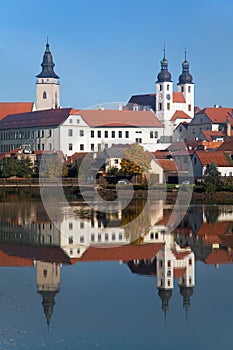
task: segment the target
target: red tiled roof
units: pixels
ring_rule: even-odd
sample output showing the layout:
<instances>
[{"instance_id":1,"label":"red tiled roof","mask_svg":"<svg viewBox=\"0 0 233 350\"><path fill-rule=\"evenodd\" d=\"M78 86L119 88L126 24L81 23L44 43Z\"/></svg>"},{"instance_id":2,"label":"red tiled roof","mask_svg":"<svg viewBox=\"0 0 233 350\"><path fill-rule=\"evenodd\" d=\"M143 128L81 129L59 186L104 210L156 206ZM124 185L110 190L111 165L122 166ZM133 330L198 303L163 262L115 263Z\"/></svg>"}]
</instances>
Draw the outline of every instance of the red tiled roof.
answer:
<instances>
[{"instance_id":1,"label":"red tiled roof","mask_svg":"<svg viewBox=\"0 0 233 350\"><path fill-rule=\"evenodd\" d=\"M228 264L228 263L232 264L233 260L232 252L230 253L225 250L221 249L215 249L211 251L211 252L205 260L205 263L209 265L224 264Z\"/></svg>"},{"instance_id":2,"label":"red tiled roof","mask_svg":"<svg viewBox=\"0 0 233 350\"><path fill-rule=\"evenodd\" d=\"M110 247L103 248L105 247L92 247L88 248L85 252L81 257L82 258L77 258L71 259L71 263L74 264L79 261L117 261L121 260L124 261L128 261L136 259L152 259L156 255L163 245L163 243L158 243L156 244L152 244L130 245L125 245L109 248Z\"/></svg>"},{"instance_id":3,"label":"red tiled roof","mask_svg":"<svg viewBox=\"0 0 233 350\"><path fill-rule=\"evenodd\" d=\"M0 120L7 116L8 115L12 114L16 114L28 112L31 112L33 108L33 102L0 102Z\"/></svg>"},{"instance_id":4,"label":"red tiled roof","mask_svg":"<svg viewBox=\"0 0 233 350\"><path fill-rule=\"evenodd\" d=\"M21 257L8 255L8 254L4 252L0 249L0 266L14 267L19 266L33 266L33 260L29 258L23 258Z\"/></svg>"},{"instance_id":5,"label":"red tiled roof","mask_svg":"<svg viewBox=\"0 0 233 350\"><path fill-rule=\"evenodd\" d=\"M232 108L204 108L204 109L198 112L197 115L202 114L206 114L206 116L210 119L212 123L226 123L227 118L230 122L232 121L233 123L232 116Z\"/></svg>"},{"instance_id":6,"label":"red tiled roof","mask_svg":"<svg viewBox=\"0 0 233 350\"><path fill-rule=\"evenodd\" d=\"M228 230L230 226L231 222L224 221L219 221L214 225L213 225L210 223L204 222L200 227L197 233L198 236L217 236L225 234Z\"/></svg>"},{"instance_id":7,"label":"red tiled roof","mask_svg":"<svg viewBox=\"0 0 233 350\"><path fill-rule=\"evenodd\" d=\"M92 127L103 126L126 126L145 127L143 126L152 127L162 127L162 125L155 115L152 111L137 111L125 110L121 111L117 110L82 110L78 112L84 120L88 125Z\"/></svg>"},{"instance_id":8,"label":"red tiled roof","mask_svg":"<svg viewBox=\"0 0 233 350\"><path fill-rule=\"evenodd\" d=\"M184 103L186 102L184 96L181 92L173 92L173 102L178 103Z\"/></svg>"},{"instance_id":9,"label":"red tiled roof","mask_svg":"<svg viewBox=\"0 0 233 350\"><path fill-rule=\"evenodd\" d=\"M0 129L31 127L55 126L59 125L69 116L72 109L68 108L60 109L53 109L37 111L25 113L16 114L8 115L4 119L0 120Z\"/></svg>"},{"instance_id":10,"label":"red tiled roof","mask_svg":"<svg viewBox=\"0 0 233 350\"><path fill-rule=\"evenodd\" d=\"M175 111L175 112L170 120L173 121L177 120L178 119L192 119L190 116L183 111L179 110Z\"/></svg>"},{"instance_id":11,"label":"red tiled roof","mask_svg":"<svg viewBox=\"0 0 233 350\"><path fill-rule=\"evenodd\" d=\"M173 171L177 172L177 167L175 161L172 159L156 159L156 162L162 167L163 171Z\"/></svg>"},{"instance_id":12,"label":"red tiled roof","mask_svg":"<svg viewBox=\"0 0 233 350\"><path fill-rule=\"evenodd\" d=\"M176 257L176 260L183 260L186 256L190 255L191 251L179 252L175 250L172 250L173 255Z\"/></svg>"},{"instance_id":13,"label":"red tiled roof","mask_svg":"<svg viewBox=\"0 0 233 350\"><path fill-rule=\"evenodd\" d=\"M202 130L202 132L201 132L205 138L207 142L208 140L209 142L213 141L213 139L220 137L225 137L225 136L222 131L216 131L206 130Z\"/></svg>"},{"instance_id":14,"label":"red tiled roof","mask_svg":"<svg viewBox=\"0 0 233 350\"><path fill-rule=\"evenodd\" d=\"M213 162L215 163L217 167L231 166L230 160L228 160L224 152L218 151L208 151L210 152L204 151L196 151L196 154L200 161L203 166L209 165Z\"/></svg>"},{"instance_id":15,"label":"red tiled roof","mask_svg":"<svg viewBox=\"0 0 233 350\"><path fill-rule=\"evenodd\" d=\"M174 268L173 272L174 274L174 278L179 278L183 277L183 276L185 272L186 268L182 267L178 268Z\"/></svg>"},{"instance_id":16,"label":"red tiled roof","mask_svg":"<svg viewBox=\"0 0 233 350\"><path fill-rule=\"evenodd\" d=\"M233 137L230 137L226 138L219 148L218 150L221 151L226 151L233 152Z\"/></svg>"}]
</instances>

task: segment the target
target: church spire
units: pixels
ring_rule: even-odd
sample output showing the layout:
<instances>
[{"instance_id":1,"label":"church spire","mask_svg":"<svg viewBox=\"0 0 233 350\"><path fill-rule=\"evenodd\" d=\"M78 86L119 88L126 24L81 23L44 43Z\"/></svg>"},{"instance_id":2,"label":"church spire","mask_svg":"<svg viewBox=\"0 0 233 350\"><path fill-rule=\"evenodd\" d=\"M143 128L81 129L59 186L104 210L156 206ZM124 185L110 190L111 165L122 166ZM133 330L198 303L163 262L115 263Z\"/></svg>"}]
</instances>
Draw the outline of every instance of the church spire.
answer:
<instances>
[{"instance_id":1,"label":"church spire","mask_svg":"<svg viewBox=\"0 0 233 350\"><path fill-rule=\"evenodd\" d=\"M59 79L59 77L54 71L54 67L55 65L53 61L52 55L50 50L48 41L48 37L47 36L46 50L45 50L42 63L41 62L42 69L41 73L36 76L38 78L52 78Z\"/></svg>"},{"instance_id":2,"label":"church spire","mask_svg":"<svg viewBox=\"0 0 233 350\"><path fill-rule=\"evenodd\" d=\"M185 48L185 59L182 64L182 73L179 77L179 83L177 84L187 84L185 83L191 84L193 83L192 80L193 79L191 74L189 72L189 61L188 63L186 56L187 58L187 52Z\"/></svg>"},{"instance_id":3,"label":"church spire","mask_svg":"<svg viewBox=\"0 0 233 350\"><path fill-rule=\"evenodd\" d=\"M163 53L164 53L163 58L160 63L161 65L161 70L157 77L157 83L164 82L171 82L171 75L169 71L168 70L168 60L166 59L165 46L164 44Z\"/></svg>"}]
</instances>

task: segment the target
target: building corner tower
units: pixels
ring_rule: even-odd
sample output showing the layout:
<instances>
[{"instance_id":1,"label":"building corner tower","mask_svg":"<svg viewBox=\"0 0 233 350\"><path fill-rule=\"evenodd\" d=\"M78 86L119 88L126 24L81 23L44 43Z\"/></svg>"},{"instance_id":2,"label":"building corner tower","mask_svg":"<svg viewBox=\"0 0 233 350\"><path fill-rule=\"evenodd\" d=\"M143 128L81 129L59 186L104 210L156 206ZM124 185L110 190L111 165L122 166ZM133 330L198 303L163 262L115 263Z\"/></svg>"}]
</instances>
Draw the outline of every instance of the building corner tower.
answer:
<instances>
[{"instance_id":1,"label":"building corner tower","mask_svg":"<svg viewBox=\"0 0 233 350\"><path fill-rule=\"evenodd\" d=\"M54 65L52 55L50 51L49 45L47 40L46 49L44 53L42 64L41 62L42 69L41 73L37 75L36 92L36 110L55 109L60 107L60 90L59 77L54 71Z\"/></svg>"}]
</instances>

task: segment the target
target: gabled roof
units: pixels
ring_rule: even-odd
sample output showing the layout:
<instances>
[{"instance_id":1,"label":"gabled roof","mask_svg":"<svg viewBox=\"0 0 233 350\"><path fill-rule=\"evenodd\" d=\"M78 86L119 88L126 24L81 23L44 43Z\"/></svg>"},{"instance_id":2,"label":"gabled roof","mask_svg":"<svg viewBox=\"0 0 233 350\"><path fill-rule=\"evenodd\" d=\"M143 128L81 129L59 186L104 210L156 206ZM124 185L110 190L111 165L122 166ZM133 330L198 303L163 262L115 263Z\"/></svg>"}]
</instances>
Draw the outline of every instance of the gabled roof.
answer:
<instances>
[{"instance_id":1,"label":"gabled roof","mask_svg":"<svg viewBox=\"0 0 233 350\"><path fill-rule=\"evenodd\" d=\"M232 166L230 159L229 160L223 151L196 151L195 153L196 155L199 159L203 167L211 164L213 162L215 163L217 167Z\"/></svg>"},{"instance_id":2,"label":"gabled roof","mask_svg":"<svg viewBox=\"0 0 233 350\"><path fill-rule=\"evenodd\" d=\"M202 130L201 132L203 135L205 139L205 140L210 142L216 139L217 138L222 138L227 136L225 135L224 135L222 131L216 131L206 130Z\"/></svg>"},{"instance_id":3,"label":"gabled roof","mask_svg":"<svg viewBox=\"0 0 233 350\"><path fill-rule=\"evenodd\" d=\"M124 261L128 261L136 259L153 259L154 257L162 247L165 244L161 243L153 243L155 244L126 245L111 247L93 247L88 248L80 258L71 259L71 263L74 264L78 261L117 261L121 260Z\"/></svg>"},{"instance_id":4,"label":"gabled roof","mask_svg":"<svg viewBox=\"0 0 233 350\"><path fill-rule=\"evenodd\" d=\"M14 114L29 112L31 112L33 109L34 102L0 102L0 120L7 116L7 115Z\"/></svg>"},{"instance_id":5,"label":"gabled roof","mask_svg":"<svg viewBox=\"0 0 233 350\"><path fill-rule=\"evenodd\" d=\"M145 127L162 127L162 125L155 115L152 111L138 111L124 110L122 111L118 110L80 110L79 113L88 126L95 127L101 126L106 127L122 126Z\"/></svg>"},{"instance_id":6,"label":"gabled roof","mask_svg":"<svg viewBox=\"0 0 233 350\"><path fill-rule=\"evenodd\" d=\"M229 252L223 249L215 249L211 251L211 252L207 257L205 260L205 263L209 265L224 264L228 264L228 263L232 264L233 260L232 252L229 253Z\"/></svg>"},{"instance_id":7,"label":"gabled roof","mask_svg":"<svg viewBox=\"0 0 233 350\"><path fill-rule=\"evenodd\" d=\"M183 111L179 110L176 110L171 119L169 120L174 121L178 119L192 119L190 116Z\"/></svg>"},{"instance_id":8,"label":"gabled roof","mask_svg":"<svg viewBox=\"0 0 233 350\"><path fill-rule=\"evenodd\" d=\"M0 129L8 129L19 128L34 127L55 126L59 125L67 119L72 109L70 108L65 108L63 109L55 109L43 110L25 113L16 114L8 115L4 119L0 120Z\"/></svg>"},{"instance_id":9,"label":"gabled roof","mask_svg":"<svg viewBox=\"0 0 233 350\"><path fill-rule=\"evenodd\" d=\"M226 151L233 152L233 137L229 137L225 139L223 143L219 146L218 150L221 151Z\"/></svg>"},{"instance_id":10,"label":"gabled roof","mask_svg":"<svg viewBox=\"0 0 233 350\"><path fill-rule=\"evenodd\" d=\"M184 103L186 102L184 96L181 92L173 92L173 102L176 103Z\"/></svg>"},{"instance_id":11,"label":"gabled roof","mask_svg":"<svg viewBox=\"0 0 233 350\"><path fill-rule=\"evenodd\" d=\"M169 171L176 172L178 171L177 168L175 161L172 159L156 159L156 162L162 167L163 171Z\"/></svg>"},{"instance_id":12,"label":"gabled roof","mask_svg":"<svg viewBox=\"0 0 233 350\"><path fill-rule=\"evenodd\" d=\"M232 108L211 108L207 107L195 114L197 115L204 114L209 118L212 123L226 123L227 118L230 122L232 119Z\"/></svg>"}]
</instances>

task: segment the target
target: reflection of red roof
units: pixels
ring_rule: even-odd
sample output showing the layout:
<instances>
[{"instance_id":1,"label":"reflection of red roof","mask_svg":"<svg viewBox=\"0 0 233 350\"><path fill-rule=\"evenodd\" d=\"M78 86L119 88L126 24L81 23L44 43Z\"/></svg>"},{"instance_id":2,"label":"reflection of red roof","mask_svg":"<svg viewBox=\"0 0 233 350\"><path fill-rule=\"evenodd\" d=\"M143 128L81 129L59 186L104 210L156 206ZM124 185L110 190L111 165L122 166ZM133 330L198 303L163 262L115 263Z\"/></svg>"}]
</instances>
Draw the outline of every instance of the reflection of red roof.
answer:
<instances>
[{"instance_id":1,"label":"reflection of red roof","mask_svg":"<svg viewBox=\"0 0 233 350\"><path fill-rule=\"evenodd\" d=\"M175 112L170 120L173 121L177 120L178 119L192 119L190 116L183 111L179 110L175 111Z\"/></svg>"},{"instance_id":2,"label":"reflection of red roof","mask_svg":"<svg viewBox=\"0 0 233 350\"><path fill-rule=\"evenodd\" d=\"M11 256L1 250L0 251L0 266L16 267L17 266L33 266L33 263L32 259L28 258L24 258L16 256Z\"/></svg>"},{"instance_id":3,"label":"reflection of red roof","mask_svg":"<svg viewBox=\"0 0 233 350\"><path fill-rule=\"evenodd\" d=\"M176 103L184 103L186 102L184 96L181 92L173 92L173 102Z\"/></svg>"},{"instance_id":4,"label":"reflection of red roof","mask_svg":"<svg viewBox=\"0 0 233 350\"><path fill-rule=\"evenodd\" d=\"M175 250L172 250L173 255L176 257L176 260L183 260L186 256L190 255L191 251L179 252Z\"/></svg>"},{"instance_id":5,"label":"reflection of red roof","mask_svg":"<svg viewBox=\"0 0 233 350\"><path fill-rule=\"evenodd\" d=\"M0 102L0 120L4 118L6 116L12 114L16 114L20 113L31 112L33 108L33 103L31 102Z\"/></svg>"},{"instance_id":6,"label":"reflection of red roof","mask_svg":"<svg viewBox=\"0 0 233 350\"><path fill-rule=\"evenodd\" d=\"M162 125L155 115L152 111L137 111L125 110L121 111L117 110L82 110L78 112L84 120L88 125L92 127L103 126L131 126L140 127L144 126L153 127L162 127Z\"/></svg>"},{"instance_id":7,"label":"reflection of red roof","mask_svg":"<svg viewBox=\"0 0 233 350\"><path fill-rule=\"evenodd\" d=\"M80 258L75 258L71 259L71 263L74 264L79 261L117 261L121 260L124 261L128 261L136 259L153 259L153 258L161 248L163 245L163 243L156 244L152 244L130 245L124 245L110 248L108 247L92 247L88 248Z\"/></svg>"},{"instance_id":8,"label":"reflection of red roof","mask_svg":"<svg viewBox=\"0 0 233 350\"><path fill-rule=\"evenodd\" d=\"M201 225L197 233L197 235L201 237L208 236L217 236L225 234L228 230L230 226L231 222L224 221L224 222L219 221L214 225L211 224L206 222Z\"/></svg>"},{"instance_id":9,"label":"reflection of red roof","mask_svg":"<svg viewBox=\"0 0 233 350\"><path fill-rule=\"evenodd\" d=\"M225 250L221 249L215 249L211 251L211 252L205 260L205 263L209 265L224 264L231 263L231 265L233 261L232 252L230 253Z\"/></svg>"},{"instance_id":10,"label":"reflection of red roof","mask_svg":"<svg viewBox=\"0 0 233 350\"><path fill-rule=\"evenodd\" d=\"M173 272L174 274L174 278L180 278L184 275L186 268L182 267L180 268L174 268Z\"/></svg>"},{"instance_id":11,"label":"reflection of red roof","mask_svg":"<svg viewBox=\"0 0 233 350\"><path fill-rule=\"evenodd\" d=\"M70 260L69 258L60 247L52 246L29 245L25 244L7 243L0 243L0 250L1 254L9 255L9 259L15 259L16 263L18 260L20 263L20 258L22 258L22 263L27 259L38 260L42 261L60 263L69 264ZM22 266L18 264L17 266Z\"/></svg>"}]
</instances>

